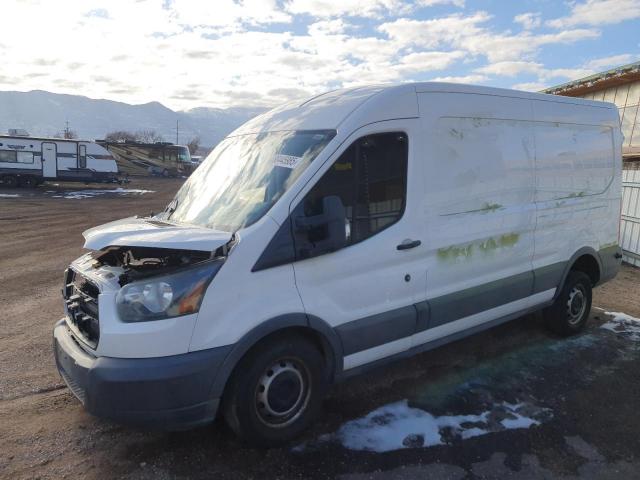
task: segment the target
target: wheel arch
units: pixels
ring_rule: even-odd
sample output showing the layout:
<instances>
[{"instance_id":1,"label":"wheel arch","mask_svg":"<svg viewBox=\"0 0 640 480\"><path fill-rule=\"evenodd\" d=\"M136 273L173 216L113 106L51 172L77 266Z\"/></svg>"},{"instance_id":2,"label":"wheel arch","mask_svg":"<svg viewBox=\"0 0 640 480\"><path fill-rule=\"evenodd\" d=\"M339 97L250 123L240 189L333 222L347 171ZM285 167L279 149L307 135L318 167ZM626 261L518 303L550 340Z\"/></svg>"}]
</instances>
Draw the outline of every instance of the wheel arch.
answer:
<instances>
[{"instance_id":1,"label":"wheel arch","mask_svg":"<svg viewBox=\"0 0 640 480\"><path fill-rule=\"evenodd\" d=\"M228 381L237 365L247 353L263 341L276 335L283 335L289 333L300 333L317 342L326 360L329 374L329 381L332 382L338 372L342 371L343 363L342 345L338 336L331 326L320 318L302 313L293 313L275 317L262 323L245 334L234 346L224 361L217 374L212 387L212 397L221 397Z\"/></svg>"},{"instance_id":2,"label":"wheel arch","mask_svg":"<svg viewBox=\"0 0 640 480\"><path fill-rule=\"evenodd\" d=\"M570 271L575 270L581 271L585 273L591 278L592 286L597 285L600 280L602 271L602 264L597 251L591 247L582 247L574 253L567 263L563 272L560 283L556 291L554 298L557 298L561 291L565 283L567 277Z\"/></svg>"}]
</instances>

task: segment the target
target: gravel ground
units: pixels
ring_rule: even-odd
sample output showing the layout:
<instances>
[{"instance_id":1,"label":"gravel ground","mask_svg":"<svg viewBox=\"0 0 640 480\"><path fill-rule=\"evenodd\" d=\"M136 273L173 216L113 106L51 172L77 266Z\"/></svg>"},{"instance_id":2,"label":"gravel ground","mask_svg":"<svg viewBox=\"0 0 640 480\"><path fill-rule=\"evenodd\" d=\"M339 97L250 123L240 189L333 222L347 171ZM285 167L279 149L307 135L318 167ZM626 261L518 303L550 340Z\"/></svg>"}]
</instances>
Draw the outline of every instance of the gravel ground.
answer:
<instances>
[{"instance_id":1,"label":"gravel ground","mask_svg":"<svg viewBox=\"0 0 640 480\"><path fill-rule=\"evenodd\" d=\"M322 419L294 446L266 451L248 449L239 444L220 421L209 427L181 433L139 431L88 416L61 381L55 369L51 349L51 327L62 314L60 291L63 269L82 252L82 230L115 219L159 210L168 202L182 181L173 179L135 179L121 190L114 186L45 185L35 190L0 190L0 354L0 478L123 478L127 479L216 478L340 478L348 479L471 478L638 478L640 470L640 414L640 334L613 323L605 311L623 312L640 318L640 270L626 265L615 280L595 290L594 307L588 329L578 337L562 340L545 332L539 316L528 316L489 331L336 385L326 400ZM458 425L436 429L436 445L417 426L452 420ZM378 435L392 446L386 451L376 452ZM415 415L402 424L401 414ZM400 435L399 445L393 446L393 435ZM504 425L521 425L529 428L508 428ZM371 450L357 450L367 444Z\"/></svg>"}]
</instances>

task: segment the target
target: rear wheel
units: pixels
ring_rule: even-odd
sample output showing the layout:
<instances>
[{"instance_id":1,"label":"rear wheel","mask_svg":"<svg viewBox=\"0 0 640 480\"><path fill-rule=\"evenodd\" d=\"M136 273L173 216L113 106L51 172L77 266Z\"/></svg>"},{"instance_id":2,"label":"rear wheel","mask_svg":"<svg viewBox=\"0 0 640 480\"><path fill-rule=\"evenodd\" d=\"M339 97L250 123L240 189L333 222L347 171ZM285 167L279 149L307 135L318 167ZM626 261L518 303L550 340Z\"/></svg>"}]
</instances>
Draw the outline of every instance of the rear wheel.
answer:
<instances>
[{"instance_id":1,"label":"rear wheel","mask_svg":"<svg viewBox=\"0 0 640 480\"><path fill-rule=\"evenodd\" d=\"M284 337L275 337L258 346L239 363L226 389L223 401L223 411L225 419L232 430L246 443L261 447L270 447L284 444L301 434L313 421L321 409L322 399L327 388L327 378L324 358L318 348L303 336L297 335L288 335Z\"/></svg>"},{"instance_id":2,"label":"rear wheel","mask_svg":"<svg viewBox=\"0 0 640 480\"><path fill-rule=\"evenodd\" d=\"M16 188L18 184L18 180L16 176L12 175L6 175L0 178L2 185L8 188Z\"/></svg>"},{"instance_id":3,"label":"rear wheel","mask_svg":"<svg viewBox=\"0 0 640 480\"><path fill-rule=\"evenodd\" d=\"M566 279L563 287L554 304L550 307L545 309L544 313L547 325L551 330L560 335L567 336L577 333L584 329L590 312L592 301L592 286L590 277L585 273L578 271L570 271Z\"/></svg>"},{"instance_id":4,"label":"rear wheel","mask_svg":"<svg viewBox=\"0 0 640 480\"><path fill-rule=\"evenodd\" d=\"M38 181L36 177L30 176L22 176L19 181L19 185L24 188L34 188L38 185Z\"/></svg>"}]
</instances>

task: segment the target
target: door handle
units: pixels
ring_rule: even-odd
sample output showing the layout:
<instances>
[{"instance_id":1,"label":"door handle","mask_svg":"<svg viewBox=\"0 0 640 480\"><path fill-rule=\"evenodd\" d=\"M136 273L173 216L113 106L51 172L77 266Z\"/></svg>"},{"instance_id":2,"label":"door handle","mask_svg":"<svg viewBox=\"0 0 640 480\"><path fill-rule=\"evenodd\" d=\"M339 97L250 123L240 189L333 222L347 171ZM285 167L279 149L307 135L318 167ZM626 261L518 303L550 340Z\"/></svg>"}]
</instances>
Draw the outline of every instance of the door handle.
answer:
<instances>
[{"instance_id":1,"label":"door handle","mask_svg":"<svg viewBox=\"0 0 640 480\"><path fill-rule=\"evenodd\" d=\"M422 244L420 240L414 240L406 239L408 240L404 240L401 244L397 245L397 250L406 250L414 248Z\"/></svg>"}]
</instances>

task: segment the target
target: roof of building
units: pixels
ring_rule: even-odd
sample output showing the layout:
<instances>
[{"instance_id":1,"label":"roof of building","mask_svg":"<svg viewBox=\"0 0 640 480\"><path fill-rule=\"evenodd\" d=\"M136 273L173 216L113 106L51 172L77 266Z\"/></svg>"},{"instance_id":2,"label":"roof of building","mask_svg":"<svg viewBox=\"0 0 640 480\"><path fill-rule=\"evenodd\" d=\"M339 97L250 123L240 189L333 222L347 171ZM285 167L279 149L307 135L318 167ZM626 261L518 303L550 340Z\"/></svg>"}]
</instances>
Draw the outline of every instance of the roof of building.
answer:
<instances>
[{"instance_id":1,"label":"roof of building","mask_svg":"<svg viewBox=\"0 0 640 480\"><path fill-rule=\"evenodd\" d=\"M640 61L621 66L599 73L575 80L559 85L542 90L542 93L571 96L580 96L590 92L616 86L640 79Z\"/></svg>"}]
</instances>

